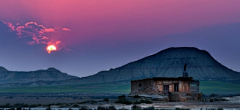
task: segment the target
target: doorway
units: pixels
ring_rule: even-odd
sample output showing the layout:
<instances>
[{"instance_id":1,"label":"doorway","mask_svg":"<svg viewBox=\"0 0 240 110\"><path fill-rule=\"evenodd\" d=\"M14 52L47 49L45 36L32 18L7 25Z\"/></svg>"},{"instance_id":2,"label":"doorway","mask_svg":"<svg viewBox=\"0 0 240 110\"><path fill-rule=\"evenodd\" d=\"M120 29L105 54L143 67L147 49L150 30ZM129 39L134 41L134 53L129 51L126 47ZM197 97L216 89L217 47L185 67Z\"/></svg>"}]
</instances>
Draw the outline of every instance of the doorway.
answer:
<instances>
[{"instance_id":1,"label":"doorway","mask_svg":"<svg viewBox=\"0 0 240 110\"><path fill-rule=\"evenodd\" d=\"M174 84L174 91L176 92L180 91L179 90L178 84Z\"/></svg>"},{"instance_id":2,"label":"doorway","mask_svg":"<svg viewBox=\"0 0 240 110\"><path fill-rule=\"evenodd\" d=\"M163 91L165 95L166 94L169 92L169 85L165 85L162 87L164 87Z\"/></svg>"}]
</instances>

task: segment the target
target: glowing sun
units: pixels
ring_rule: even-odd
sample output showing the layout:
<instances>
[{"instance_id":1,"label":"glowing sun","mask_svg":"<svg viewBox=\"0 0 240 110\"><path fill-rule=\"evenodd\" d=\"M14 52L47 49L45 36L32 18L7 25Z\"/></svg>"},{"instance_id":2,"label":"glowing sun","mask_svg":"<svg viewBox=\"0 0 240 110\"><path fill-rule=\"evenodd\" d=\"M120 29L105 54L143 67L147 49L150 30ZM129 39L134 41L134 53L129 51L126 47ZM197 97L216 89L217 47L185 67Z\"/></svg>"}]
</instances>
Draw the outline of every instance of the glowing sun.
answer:
<instances>
[{"instance_id":1,"label":"glowing sun","mask_svg":"<svg viewBox=\"0 0 240 110\"><path fill-rule=\"evenodd\" d=\"M50 55L51 51L56 51L57 50L56 46L52 45L48 45L50 46L47 46L46 50L47 50Z\"/></svg>"}]
</instances>

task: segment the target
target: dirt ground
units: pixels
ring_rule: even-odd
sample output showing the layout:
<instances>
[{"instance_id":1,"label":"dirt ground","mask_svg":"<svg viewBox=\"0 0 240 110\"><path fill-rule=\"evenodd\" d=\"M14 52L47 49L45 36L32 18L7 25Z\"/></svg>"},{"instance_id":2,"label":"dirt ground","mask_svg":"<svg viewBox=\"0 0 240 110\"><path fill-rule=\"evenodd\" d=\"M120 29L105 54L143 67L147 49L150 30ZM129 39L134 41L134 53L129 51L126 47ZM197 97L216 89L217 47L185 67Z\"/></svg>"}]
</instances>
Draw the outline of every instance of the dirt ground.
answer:
<instances>
[{"instance_id":1,"label":"dirt ground","mask_svg":"<svg viewBox=\"0 0 240 110\"><path fill-rule=\"evenodd\" d=\"M0 105L3 105L8 103L12 105L15 104L20 104L22 103L30 105L33 104L49 104L64 103L75 103L84 101L89 100L90 100L90 98L80 99L75 99L68 97L14 97L12 98L0 97ZM96 99L94 100L98 100L100 99Z\"/></svg>"},{"instance_id":2,"label":"dirt ground","mask_svg":"<svg viewBox=\"0 0 240 110\"><path fill-rule=\"evenodd\" d=\"M19 95L15 96L0 96L0 105L4 105L8 103L12 105L19 103L22 104L22 103L30 105L33 104L40 104L44 105L46 104L69 103L76 104L80 107L82 106L86 106L89 108L96 108L99 106L105 107L114 106L118 109L124 108L129 109L134 105L131 105L119 104L113 103L118 99L112 99L111 98L109 102L104 102L102 98L95 99L91 97L86 96L84 97L62 96L26 96ZM173 109L177 108L196 109L215 109L219 108L230 109L240 110L240 96L236 96L232 97L225 97L228 101L205 102L197 101L177 102L155 102L151 104L139 104L136 106L140 106L143 108L145 108L153 106L154 108L163 109ZM80 103L85 101L89 101L90 100L96 101L93 103L89 103L91 102L85 103ZM59 106L53 105L52 107L61 107Z\"/></svg>"},{"instance_id":3,"label":"dirt ground","mask_svg":"<svg viewBox=\"0 0 240 110\"><path fill-rule=\"evenodd\" d=\"M136 106L141 106L143 108L153 107L157 109L173 109L177 108L190 109L194 109L198 110L203 109L219 109L217 108L229 109L240 110L240 102L232 102L228 101L216 102L203 102L190 101L186 102L170 102L147 104L139 104ZM112 105L116 107L118 109L124 108L128 109L132 109L130 108L134 105L115 104L107 103L104 104L90 104L92 105L87 104L83 104L80 106L88 106L90 108L97 108L99 106L108 107Z\"/></svg>"},{"instance_id":4,"label":"dirt ground","mask_svg":"<svg viewBox=\"0 0 240 110\"><path fill-rule=\"evenodd\" d=\"M0 94L0 105L11 104L9 105L20 104L26 104L30 105L35 104L40 104L44 105L49 104L66 103L76 103L85 101L90 100L99 101L104 99L104 97L117 98L118 95L119 97L119 94L83 94Z\"/></svg>"}]
</instances>

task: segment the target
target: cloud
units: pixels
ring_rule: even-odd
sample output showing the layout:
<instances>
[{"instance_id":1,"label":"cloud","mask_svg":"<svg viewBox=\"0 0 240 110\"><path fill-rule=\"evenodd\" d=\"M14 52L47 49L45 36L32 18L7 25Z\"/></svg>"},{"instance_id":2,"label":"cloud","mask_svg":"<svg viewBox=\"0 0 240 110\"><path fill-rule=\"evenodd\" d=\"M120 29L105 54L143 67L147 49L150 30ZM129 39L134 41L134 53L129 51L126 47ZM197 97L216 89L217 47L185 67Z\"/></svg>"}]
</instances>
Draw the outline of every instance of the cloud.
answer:
<instances>
[{"instance_id":1,"label":"cloud","mask_svg":"<svg viewBox=\"0 0 240 110\"><path fill-rule=\"evenodd\" d=\"M29 40L25 42L29 45L45 44L48 45L57 45L62 44L62 41L58 40L60 39L53 38L51 34L49 33L58 33L58 31L71 31L70 29L66 28L62 28L62 30L59 30L59 29L55 27L56 28L48 28L44 26L39 24L36 22L28 22L23 25L21 25L18 23L17 22L15 27L12 23L8 22L6 22L2 21L4 24L10 28L10 31L12 31L16 33L20 39L25 38L32 38ZM60 49L62 48L57 48Z\"/></svg>"},{"instance_id":2,"label":"cloud","mask_svg":"<svg viewBox=\"0 0 240 110\"><path fill-rule=\"evenodd\" d=\"M60 44L62 42L60 41L56 41L56 44Z\"/></svg>"},{"instance_id":3,"label":"cloud","mask_svg":"<svg viewBox=\"0 0 240 110\"><path fill-rule=\"evenodd\" d=\"M15 31L15 26L12 25L12 23L3 21L0 22L2 22L8 26L11 30L11 31Z\"/></svg>"},{"instance_id":4,"label":"cloud","mask_svg":"<svg viewBox=\"0 0 240 110\"><path fill-rule=\"evenodd\" d=\"M45 33L55 32L56 31L52 28L47 28L42 25L39 25L35 22L29 22L27 23L23 26L18 26L16 29L17 33L18 31L17 35L19 35L19 37L43 37Z\"/></svg>"},{"instance_id":5,"label":"cloud","mask_svg":"<svg viewBox=\"0 0 240 110\"><path fill-rule=\"evenodd\" d=\"M46 33L54 32L56 31L52 28L47 28L42 25L39 25L35 22L29 22L24 25L22 26L19 26L16 28L17 34L19 37L19 38L30 37L32 38L32 41L26 42L30 45L39 44L47 44L49 39L50 38L46 36Z\"/></svg>"},{"instance_id":6,"label":"cloud","mask_svg":"<svg viewBox=\"0 0 240 110\"><path fill-rule=\"evenodd\" d=\"M72 31L70 29L66 28L62 28L63 31Z\"/></svg>"}]
</instances>

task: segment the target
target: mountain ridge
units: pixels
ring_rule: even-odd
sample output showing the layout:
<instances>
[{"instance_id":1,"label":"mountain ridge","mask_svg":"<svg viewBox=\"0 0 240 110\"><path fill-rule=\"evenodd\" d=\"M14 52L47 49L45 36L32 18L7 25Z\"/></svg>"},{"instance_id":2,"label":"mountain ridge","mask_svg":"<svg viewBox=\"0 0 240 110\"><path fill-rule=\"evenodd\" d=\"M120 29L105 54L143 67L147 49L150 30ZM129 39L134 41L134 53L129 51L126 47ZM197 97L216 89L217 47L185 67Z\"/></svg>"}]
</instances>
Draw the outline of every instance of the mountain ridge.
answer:
<instances>
[{"instance_id":1,"label":"mountain ridge","mask_svg":"<svg viewBox=\"0 0 240 110\"><path fill-rule=\"evenodd\" d=\"M10 71L3 67L0 67L0 84L9 83L27 83L39 81L58 81L65 80L73 78L76 78L76 76L72 76L62 72L52 67L49 68L45 70L27 71Z\"/></svg>"},{"instance_id":2,"label":"mountain ridge","mask_svg":"<svg viewBox=\"0 0 240 110\"><path fill-rule=\"evenodd\" d=\"M123 80L127 80L140 79L154 77L177 77L182 75L183 69L183 65L187 62L187 70L190 76L198 80L240 80L240 73L232 70L226 67L214 59L209 52L193 47L172 47L163 50L154 54L132 62L126 64L120 67L108 70L109 71L101 71L91 76L85 77L81 79L80 83L99 83L114 82Z\"/></svg>"},{"instance_id":3,"label":"mountain ridge","mask_svg":"<svg viewBox=\"0 0 240 110\"><path fill-rule=\"evenodd\" d=\"M240 77L240 73L232 70L226 67L219 62L214 59L209 52L193 47L171 47L173 48L168 48L160 51L155 54L145 57L135 61L130 62L122 66L116 68L112 68L109 70L101 71L93 75L88 76L79 78L77 77L73 77L64 79L56 80L41 80L43 79L34 80L22 83L17 82L13 82L4 84L0 84L0 87L12 87L33 86L61 85L78 84L108 83L130 83L131 80L142 79L146 78L159 77L178 77L182 76L183 69L185 62L187 65L187 71L190 77L192 77L197 80L205 80L232 81L238 81L239 83ZM44 70L31 71L34 72L52 72L59 73L60 71L54 68L49 68ZM9 71L1 66L0 68L0 82L1 80L1 71ZM66 74L65 72L61 74Z\"/></svg>"}]
</instances>

